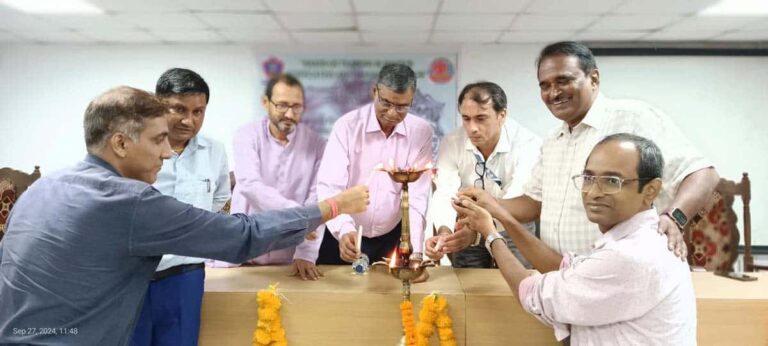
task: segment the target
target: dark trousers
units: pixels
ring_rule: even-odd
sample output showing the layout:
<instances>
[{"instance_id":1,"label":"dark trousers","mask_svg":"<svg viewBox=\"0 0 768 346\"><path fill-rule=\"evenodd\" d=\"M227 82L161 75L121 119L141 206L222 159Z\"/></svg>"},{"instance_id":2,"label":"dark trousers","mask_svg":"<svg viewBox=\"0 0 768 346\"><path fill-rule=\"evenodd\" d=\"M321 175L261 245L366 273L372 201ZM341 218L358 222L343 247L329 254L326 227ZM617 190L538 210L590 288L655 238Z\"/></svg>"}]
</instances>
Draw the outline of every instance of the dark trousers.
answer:
<instances>
[{"instance_id":1,"label":"dark trousers","mask_svg":"<svg viewBox=\"0 0 768 346\"><path fill-rule=\"evenodd\" d=\"M401 234L401 225L399 222L391 231L378 237L370 238L363 236L361 251L368 256L371 263L383 260L384 257L390 257L399 242ZM339 245L338 240L326 229L320 248L317 264L332 264L334 265L349 264L340 258Z\"/></svg>"},{"instance_id":2,"label":"dark trousers","mask_svg":"<svg viewBox=\"0 0 768 346\"><path fill-rule=\"evenodd\" d=\"M135 329L131 344L133 346L165 345L172 346L192 346L197 345L201 316L201 306L203 293L205 270L200 268L151 282Z\"/></svg>"},{"instance_id":3,"label":"dark trousers","mask_svg":"<svg viewBox=\"0 0 768 346\"><path fill-rule=\"evenodd\" d=\"M453 268L491 268L496 267L492 257L484 245L485 243L485 238L483 237L479 246L471 246L456 253L454 253L451 259ZM521 263L525 268L531 268L530 264L515 245L511 238L506 231L500 233L507 241L508 247L513 254ZM531 234L535 234L535 226L533 223L523 224L523 225Z\"/></svg>"}]
</instances>

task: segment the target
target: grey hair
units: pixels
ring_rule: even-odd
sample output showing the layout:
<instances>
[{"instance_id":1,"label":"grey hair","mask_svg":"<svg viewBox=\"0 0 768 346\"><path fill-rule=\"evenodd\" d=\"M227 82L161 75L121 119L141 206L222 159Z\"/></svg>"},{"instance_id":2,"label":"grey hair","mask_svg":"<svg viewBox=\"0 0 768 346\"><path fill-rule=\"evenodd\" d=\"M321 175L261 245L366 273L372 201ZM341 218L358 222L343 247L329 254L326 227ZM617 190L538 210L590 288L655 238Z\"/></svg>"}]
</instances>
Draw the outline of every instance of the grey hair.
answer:
<instances>
[{"instance_id":1,"label":"grey hair","mask_svg":"<svg viewBox=\"0 0 768 346\"><path fill-rule=\"evenodd\" d=\"M89 153L93 153L102 148L107 140L115 133L123 133L137 143L146 120L166 115L168 108L158 97L145 91L125 86L121 86L109 90L92 100L85 111L83 127L86 146Z\"/></svg>"},{"instance_id":2,"label":"grey hair","mask_svg":"<svg viewBox=\"0 0 768 346\"><path fill-rule=\"evenodd\" d=\"M603 144L615 141L626 142L632 143L635 147L639 154L639 161L637 169L637 173L639 178L639 191L642 191L643 187L649 182L654 179L663 177L664 159L660 149L652 140L632 134L626 133L619 133L607 136L595 145L595 148Z\"/></svg>"},{"instance_id":3,"label":"grey hair","mask_svg":"<svg viewBox=\"0 0 768 346\"><path fill-rule=\"evenodd\" d=\"M399 94L405 93L410 89L415 91L416 87L416 74L411 68L406 65L398 63L393 64L388 64L383 66L379 73L377 83Z\"/></svg>"}]
</instances>

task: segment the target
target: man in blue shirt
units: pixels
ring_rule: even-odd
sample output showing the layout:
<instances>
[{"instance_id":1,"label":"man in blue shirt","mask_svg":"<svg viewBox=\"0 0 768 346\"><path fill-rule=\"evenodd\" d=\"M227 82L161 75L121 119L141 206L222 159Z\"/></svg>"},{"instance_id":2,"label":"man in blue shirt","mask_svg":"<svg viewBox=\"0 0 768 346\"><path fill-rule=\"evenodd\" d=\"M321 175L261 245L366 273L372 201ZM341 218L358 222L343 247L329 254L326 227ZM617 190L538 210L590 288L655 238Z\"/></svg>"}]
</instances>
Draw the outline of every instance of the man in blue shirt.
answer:
<instances>
[{"instance_id":1,"label":"man in blue shirt","mask_svg":"<svg viewBox=\"0 0 768 346\"><path fill-rule=\"evenodd\" d=\"M169 107L168 124L168 139L172 150L171 157L165 161L153 186L160 192L201 209L218 212L230 197L229 167L223 144L199 134L204 121L206 108L210 98L209 86L201 76L189 69L173 68L163 73L157 82L155 92ZM148 289L132 341L133 346L165 345L172 346L197 345L199 331L205 272L204 259L167 254L163 256Z\"/></svg>"},{"instance_id":2,"label":"man in blue shirt","mask_svg":"<svg viewBox=\"0 0 768 346\"><path fill-rule=\"evenodd\" d=\"M273 250L299 244L308 232L341 213L356 213L366 210L369 198L366 186L354 187L312 206L270 211L248 216L241 214L229 216L200 209L162 194L149 184L154 183L165 159L171 158L171 150L168 139L167 107L156 97L146 92L128 87L117 87L99 96L90 103L85 113L85 140L89 155L73 168L42 177L19 199L10 216L6 235L0 243L0 344L27 343L54 345L129 345L148 285L163 254L174 254L241 262Z\"/></svg>"}]
</instances>

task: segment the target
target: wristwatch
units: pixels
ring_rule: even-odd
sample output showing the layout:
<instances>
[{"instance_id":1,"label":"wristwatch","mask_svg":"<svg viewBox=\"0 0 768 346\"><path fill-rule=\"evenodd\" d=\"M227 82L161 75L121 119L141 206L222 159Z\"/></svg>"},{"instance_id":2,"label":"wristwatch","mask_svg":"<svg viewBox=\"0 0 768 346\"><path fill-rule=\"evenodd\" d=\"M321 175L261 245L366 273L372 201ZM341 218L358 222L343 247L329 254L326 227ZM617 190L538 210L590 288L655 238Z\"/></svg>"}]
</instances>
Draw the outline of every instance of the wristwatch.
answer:
<instances>
[{"instance_id":1,"label":"wristwatch","mask_svg":"<svg viewBox=\"0 0 768 346\"><path fill-rule=\"evenodd\" d=\"M688 221L688 219L684 212L678 208L675 208L670 211L665 212L662 214L667 216L674 222L681 232L682 232L684 228Z\"/></svg>"},{"instance_id":2,"label":"wristwatch","mask_svg":"<svg viewBox=\"0 0 768 346\"><path fill-rule=\"evenodd\" d=\"M486 238L485 242L485 246L489 253L493 258L492 250L491 246L494 241L498 240L502 240L506 246L507 242L506 240L500 233L496 232L491 232Z\"/></svg>"}]
</instances>

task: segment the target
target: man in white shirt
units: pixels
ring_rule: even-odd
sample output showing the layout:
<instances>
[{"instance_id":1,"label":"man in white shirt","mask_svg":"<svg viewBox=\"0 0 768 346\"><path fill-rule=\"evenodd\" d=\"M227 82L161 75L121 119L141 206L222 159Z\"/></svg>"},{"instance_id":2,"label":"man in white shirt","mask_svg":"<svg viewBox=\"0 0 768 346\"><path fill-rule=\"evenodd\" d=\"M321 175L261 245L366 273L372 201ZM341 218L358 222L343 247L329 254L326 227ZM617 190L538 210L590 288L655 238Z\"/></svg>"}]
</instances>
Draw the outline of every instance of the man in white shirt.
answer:
<instances>
[{"instance_id":1,"label":"man in white shirt","mask_svg":"<svg viewBox=\"0 0 768 346\"><path fill-rule=\"evenodd\" d=\"M513 291L517 293L523 309L553 328L557 339L562 340L570 335L571 345L696 345L696 302L688 266L666 248L667 238L659 232L659 216L653 205L662 188L664 161L660 150L652 141L631 134L619 133L605 138L596 145L587 159L582 173L572 177L571 189L581 195L587 218L598 226L601 233L592 250L578 255L571 253L562 255L526 232L514 217L491 197L482 194L478 203L464 195L455 207L464 216L460 222L482 233L487 238L486 245L498 263L501 273ZM549 272L543 275L536 273L531 275L509 251L502 236L496 232L491 214L504 225L523 254L537 267ZM487 205L485 210L477 204Z\"/></svg>"},{"instance_id":2,"label":"man in white shirt","mask_svg":"<svg viewBox=\"0 0 768 346\"><path fill-rule=\"evenodd\" d=\"M541 219L541 239L560 253L587 251L600 236L597 227L588 221L578 194L569 188L571 176L578 174L594 144L606 136L623 132L635 134L653 140L666 155L665 174L662 178L664 186L656 203L657 209L661 214L659 228L661 232L668 235L670 249L684 260L687 251L681 232L689 219L708 202L720 178L713 166L685 137L668 117L657 109L643 102L631 100L612 100L600 93L600 74L591 51L585 45L574 42L558 42L543 48L538 61L538 78L542 100L555 117L564 122L543 143L539 160L534 169L531 180L526 184L523 195L501 202L519 222ZM470 232L455 232L452 238L462 238L462 246L467 246L475 235Z\"/></svg>"},{"instance_id":3,"label":"man in white shirt","mask_svg":"<svg viewBox=\"0 0 768 346\"><path fill-rule=\"evenodd\" d=\"M451 205L451 200L462 188L473 187L484 190L496 198L511 198L522 194L523 184L528 181L541 145L540 138L507 116L507 98L503 89L497 84L490 82L479 82L465 85L458 98L458 106L462 119L463 127L444 137L441 142L436 164L437 174L435 181L436 188L430 204L431 222L439 235L427 239L425 253L434 260L439 260L443 255L442 249L435 249L439 239L453 233L457 214ZM490 268L492 263L491 256L484 247L479 245L481 241L478 233L477 244L453 254L452 263L454 267ZM527 263L510 241L511 249L522 262ZM533 222L528 229L534 231ZM506 232L500 229L501 234L506 236Z\"/></svg>"},{"instance_id":4,"label":"man in white shirt","mask_svg":"<svg viewBox=\"0 0 768 346\"><path fill-rule=\"evenodd\" d=\"M210 93L208 85L200 75L188 69L174 68L165 72L157 81L156 92L170 107L168 118L168 139L173 152L171 157L164 161L154 186L160 192L201 209L218 212L230 197L230 188L228 160L222 143L198 134L203 124ZM167 254L163 256L148 289L132 340L132 345L197 345L204 283L204 259Z\"/></svg>"}]
</instances>

